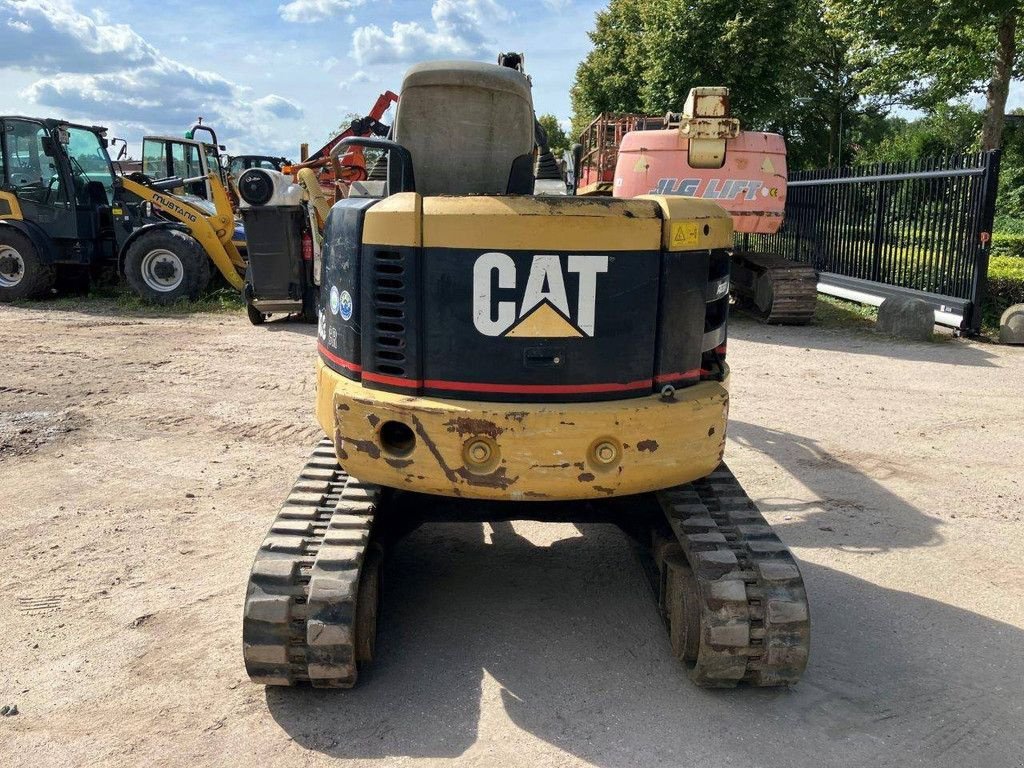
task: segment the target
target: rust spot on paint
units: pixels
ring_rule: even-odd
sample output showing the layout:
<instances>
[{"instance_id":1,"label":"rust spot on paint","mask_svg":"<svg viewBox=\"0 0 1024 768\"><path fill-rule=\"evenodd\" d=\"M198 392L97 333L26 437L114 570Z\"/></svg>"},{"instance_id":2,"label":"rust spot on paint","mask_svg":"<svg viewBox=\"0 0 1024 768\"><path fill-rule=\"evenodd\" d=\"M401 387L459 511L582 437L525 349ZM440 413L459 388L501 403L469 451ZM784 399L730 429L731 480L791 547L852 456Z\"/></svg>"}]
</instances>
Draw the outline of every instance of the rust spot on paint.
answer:
<instances>
[{"instance_id":1,"label":"rust spot on paint","mask_svg":"<svg viewBox=\"0 0 1024 768\"><path fill-rule=\"evenodd\" d=\"M336 454L339 460L347 460L349 457L347 452L341 446L336 446Z\"/></svg>"},{"instance_id":2,"label":"rust spot on paint","mask_svg":"<svg viewBox=\"0 0 1024 768\"><path fill-rule=\"evenodd\" d=\"M577 479L581 482L592 482L595 478L594 474L587 472L579 474Z\"/></svg>"},{"instance_id":3,"label":"rust spot on paint","mask_svg":"<svg viewBox=\"0 0 1024 768\"><path fill-rule=\"evenodd\" d=\"M350 410L350 406L348 404L344 403L338 403L337 406L337 410L340 411L348 411Z\"/></svg>"},{"instance_id":4,"label":"rust spot on paint","mask_svg":"<svg viewBox=\"0 0 1024 768\"><path fill-rule=\"evenodd\" d=\"M518 423L522 423L524 419L528 416L527 412L514 411L506 413L505 418L508 420L514 421Z\"/></svg>"},{"instance_id":5,"label":"rust spot on paint","mask_svg":"<svg viewBox=\"0 0 1024 768\"><path fill-rule=\"evenodd\" d=\"M529 498L540 499L545 499L549 498L549 495L544 493L532 491L526 491L523 495Z\"/></svg>"},{"instance_id":6,"label":"rust spot on paint","mask_svg":"<svg viewBox=\"0 0 1024 768\"><path fill-rule=\"evenodd\" d=\"M584 462L580 461L582 462L577 462L572 465L576 467L576 468L580 470L584 470L585 466Z\"/></svg>"},{"instance_id":7,"label":"rust spot on paint","mask_svg":"<svg viewBox=\"0 0 1024 768\"><path fill-rule=\"evenodd\" d=\"M375 414L369 412L366 417L371 427L376 427L379 422L380 422L380 418Z\"/></svg>"},{"instance_id":8,"label":"rust spot on paint","mask_svg":"<svg viewBox=\"0 0 1024 768\"><path fill-rule=\"evenodd\" d=\"M658 450L659 446L658 442L654 440L644 440L637 443L637 449L642 452L654 452Z\"/></svg>"},{"instance_id":9,"label":"rust spot on paint","mask_svg":"<svg viewBox=\"0 0 1024 768\"><path fill-rule=\"evenodd\" d=\"M341 441L348 445L353 446L359 452L365 453L373 459L379 459L381 454L380 448L371 440L357 440L342 436Z\"/></svg>"},{"instance_id":10,"label":"rust spot on paint","mask_svg":"<svg viewBox=\"0 0 1024 768\"><path fill-rule=\"evenodd\" d=\"M386 463L394 468L398 469L402 469L412 464L414 460L408 459L403 459L389 458L385 459ZM407 481L410 479L406 477Z\"/></svg>"},{"instance_id":11,"label":"rust spot on paint","mask_svg":"<svg viewBox=\"0 0 1024 768\"><path fill-rule=\"evenodd\" d=\"M571 426L575 426L575 422L564 421L560 421L561 426L562 425Z\"/></svg>"},{"instance_id":12,"label":"rust spot on paint","mask_svg":"<svg viewBox=\"0 0 1024 768\"><path fill-rule=\"evenodd\" d=\"M485 419L477 419L466 417L459 417L444 423L449 432L457 432L460 436L464 437L468 435L485 435L495 440L504 430L492 422Z\"/></svg>"},{"instance_id":13,"label":"rust spot on paint","mask_svg":"<svg viewBox=\"0 0 1024 768\"><path fill-rule=\"evenodd\" d=\"M456 473L448 466L433 440L429 436L419 419L414 416L412 416L416 432L438 463L448 480L453 486L457 485L458 481Z\"/></svg>"},{"instance_id":14,"label":"rust spot on paint","mask_svg":"<svg viewBox=\"0 0 1024 768\"><path fill-rule=\"evenodd\" d=\"M518 476L513 478L506 477L506 467L500 467L490 474L484 475L478 475L471 472L466 467L461 467L454 471L469 485L488 487L505 490L518 480Z\"/></svg>"},{"instance_id":15,"label":"rust spot on paint","mask_svg":"<svg viewBox=\"0 0 1024 768\"><path fill-rule=\"evenodd\" d=\"M715 432L715 427L713 426L709 428L708 433L708 437L714 436Z\"/></svg>"},{"instance_id":16,"label":"rust spot on paint","mask_svg":"<svg viewBox=\"0 0 1024 768\"><path fill-rule=\"evenodd\" d=\"M548 468L565 469L571 466L568 462L558 464L535 464L531 465L530 469L543 468Z\"/></svg>"},{"instance_id":17,"label":"rust spot on paint","mask_svg":"<svg viewBox=\"0 0 1024 768\"><path fill-rule=\"evenodd\" d=\"M611 488L596 485L592 487L597 491L603 493L610 496L614 494L615 490Z\"/></svg>"}]
</instances>

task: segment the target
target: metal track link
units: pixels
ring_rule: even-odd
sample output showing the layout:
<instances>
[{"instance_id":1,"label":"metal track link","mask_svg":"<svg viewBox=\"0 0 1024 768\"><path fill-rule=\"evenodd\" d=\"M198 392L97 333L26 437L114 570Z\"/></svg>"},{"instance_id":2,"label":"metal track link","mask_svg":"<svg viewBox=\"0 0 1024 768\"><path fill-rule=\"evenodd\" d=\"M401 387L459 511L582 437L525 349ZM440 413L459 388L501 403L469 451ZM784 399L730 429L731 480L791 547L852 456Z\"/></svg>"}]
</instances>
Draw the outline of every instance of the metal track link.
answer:
<instances>
[{"instance_id":1,"label":"metal track link","mask_svg":"<svg viewBox=\"0 0 1024 768\"><path fill-rule=\"evenodd\" d=\"M357 662L364 660L374 641L366 634L375 632L376 591L379 580L379 553L370 548L370 531L381 489L350 478L338 465L332 444L326 439L317 444L258 551L251 572L243 615L243 653L247 671L254 682L269 685L291 685L307 682L317 687L352 687L357 680Z\"/></svg>"},{"instance_id":2,"label":"metal track link","mask_svg":"<svg viewBox=\"0 0 1024 768\"><path fill-rule=\"evenodd\" d=\"M702 687L731 687L742 682L757 686L795 685L806 666L809 650L810 624L806 592L796 560L767 523L725 464L710 476L691 484L668 489L656 494L675 540L656 538L653 555L661 576L660 604L668 622L674 651L687 665L693 681Z\"/></svg>"},{"instance_id":3,"label":"metal track link","mask_svg":"<svg viewBox=\"0 0 1024 768\"><path fill-rule=\"evenodd\" d=\"M778 254L746 252L741 251L733 254L733 269L737 279L733 282L734 293L746 303L763 323L800 325L809 323L814 317L817 298L817 274L811 265L792 261Z\"/></svg>"}]
</instances>

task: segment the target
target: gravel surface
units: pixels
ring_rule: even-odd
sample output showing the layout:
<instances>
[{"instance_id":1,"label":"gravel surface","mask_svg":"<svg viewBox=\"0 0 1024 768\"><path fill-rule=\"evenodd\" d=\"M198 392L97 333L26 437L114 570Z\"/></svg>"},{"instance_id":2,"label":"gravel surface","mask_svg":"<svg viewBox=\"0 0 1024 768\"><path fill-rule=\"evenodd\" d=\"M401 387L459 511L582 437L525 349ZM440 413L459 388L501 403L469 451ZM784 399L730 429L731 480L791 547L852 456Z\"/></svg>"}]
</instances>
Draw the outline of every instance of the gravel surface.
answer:
<instances>
[{"instance_id":1,"label":"gravel surface","mask_svg":"<svg viewBox=\"0 0 1024 768\"><path fill-rule=\"evenodd\" d=\"M240 653L241 610L251 558L320 430L312 419L314 329L281 321L253 329L241 314L128 317L100 303L73 312L42 304L0 309L0 701L18 705L18 716L0 719L0 762L5 766L133 765L302 765L637 766L1024 766L1024 539L1021 535L1024 350L956 341L913 344L838 329L765 327L739 320L732 329L729 354L734 373L728 462L801 561L812 605L812 659L804 680L794 690L705 692L694 688L674 659L640 567L625 536L609 526L528 523L427 525L401 542L387 560L378 657L352 692L264 689L247 682Z\"/></svg>"}]
</instances>

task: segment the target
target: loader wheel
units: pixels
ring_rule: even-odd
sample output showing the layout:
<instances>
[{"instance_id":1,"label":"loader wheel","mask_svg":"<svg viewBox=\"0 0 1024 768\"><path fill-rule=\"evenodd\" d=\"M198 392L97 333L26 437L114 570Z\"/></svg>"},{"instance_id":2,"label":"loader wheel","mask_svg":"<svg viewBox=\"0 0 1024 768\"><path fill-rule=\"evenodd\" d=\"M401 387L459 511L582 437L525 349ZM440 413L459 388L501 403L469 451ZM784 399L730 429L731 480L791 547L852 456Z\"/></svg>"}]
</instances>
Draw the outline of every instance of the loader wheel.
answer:
<instances>
[{"instance_id":1,"label":"loader wheel","mask_svg":"<svg viewBox=\"0 0 1024 768\"><path fill-rule=\"evenodd\" d=\"M248 318L251 324L256 325L261 325L267 320L267 315L263 313L251 304L247 304L246 306Z\"/></svg>"},{"instance_id":2,"label":"loader wheel","mask_svg":"<svg viewBox=\"0 0 1024 768\"><path fill-rule=\"evenodd\" d=\"M209 258L202 246L186 232L169 229L158 229L143 234L129 246L124 263L124 272L129 285L140 297L159 304L172 304L180 299L197 300L210 281L210 269Z\"/></svg>"},{"instance_id":3,"label":"loader wheel","mask_svg":"<svg viewBox=\"0 0 1024 768\"><path fill-rule=\"evenodd\" d=\"M0 233L0 302L9 302L23 299L44 297L53 286L55 279L55 271L53 266L42 262L36 248L26 236L15 230L5 227Z\"/></svg>"}]
</instances>

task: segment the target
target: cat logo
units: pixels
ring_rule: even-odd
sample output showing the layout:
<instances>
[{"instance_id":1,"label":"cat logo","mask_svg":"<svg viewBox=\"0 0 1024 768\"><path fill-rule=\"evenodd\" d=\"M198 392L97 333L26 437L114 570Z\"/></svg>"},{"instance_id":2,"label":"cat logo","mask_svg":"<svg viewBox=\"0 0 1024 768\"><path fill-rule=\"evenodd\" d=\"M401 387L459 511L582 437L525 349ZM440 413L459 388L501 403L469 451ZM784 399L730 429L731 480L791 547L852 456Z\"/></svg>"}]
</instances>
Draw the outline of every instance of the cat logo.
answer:
<instances>
[{"instance_id":1,"label":"cat logo","mask_svg":"<svg viewBox=\"0 0 1024 768\"><path fill-rule=\"evenodd\" d=\"M509 255L499 252L487 252L475 261L473 277L473 315L475 328L482 334L493 337L576 338L593 337L595 330L595 301L598 275L608 271L609 256L605 255L568 255L567 268L563 273L562 260L558 255L534 255L521 301L501 299L493 295L494 286L501 291L510 291L518 288L517 267ZM568 277L578 289L576 305L571 308L566 285Z\"/></svg>"}]
</instances>

